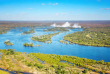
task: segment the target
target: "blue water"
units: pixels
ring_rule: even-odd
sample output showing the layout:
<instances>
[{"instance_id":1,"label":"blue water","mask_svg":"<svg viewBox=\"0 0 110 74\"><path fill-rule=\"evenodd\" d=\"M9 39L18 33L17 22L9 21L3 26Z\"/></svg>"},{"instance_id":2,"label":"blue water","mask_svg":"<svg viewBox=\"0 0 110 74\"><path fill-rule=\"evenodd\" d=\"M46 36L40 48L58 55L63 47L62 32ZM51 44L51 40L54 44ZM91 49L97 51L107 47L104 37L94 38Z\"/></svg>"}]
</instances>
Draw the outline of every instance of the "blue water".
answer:
<instances>
[{"instance_id":1,"label":"blue water","mask_svg":"<svg viewBox=\"0 0 110 74\"><path fill-rule=\"evenodd\" d=\"M16 49L16 51L23 52L32 53L30 52L38 53L38 52L46 54L51 54L64 55L75 56L85 58L96 60L103 60L107 62L110 62L110 48L106 47L100 47L86 46L75 44L63 44L58 41L61 40L62 40L65 35L79 31L83 31L83 29L74 29L67 32L64 32L57 35L53 37L52 38L52 43L50 44L40 42L36 41L32 41L30 38L34 35L40 35L53 33L55 32L44 32L43 30L48 28L49 27L41 28L35 28L35 30L36 32L32 34L22 35L23 31L27 31L31 29L32 28L25 27L21 27L23 28L18 28L12 29L5 34L0 34L0 49ZM31 42L35 44L34 45L38 44L39 46L39 44L42 46L36 47L38 46L34 47L24 47L23 44L24 43L26 42L29 43ZM9 40L15 45L11 46L6 46L4 43L4 41L7 41L5 40Z\"/></svg>"}]
</instances>

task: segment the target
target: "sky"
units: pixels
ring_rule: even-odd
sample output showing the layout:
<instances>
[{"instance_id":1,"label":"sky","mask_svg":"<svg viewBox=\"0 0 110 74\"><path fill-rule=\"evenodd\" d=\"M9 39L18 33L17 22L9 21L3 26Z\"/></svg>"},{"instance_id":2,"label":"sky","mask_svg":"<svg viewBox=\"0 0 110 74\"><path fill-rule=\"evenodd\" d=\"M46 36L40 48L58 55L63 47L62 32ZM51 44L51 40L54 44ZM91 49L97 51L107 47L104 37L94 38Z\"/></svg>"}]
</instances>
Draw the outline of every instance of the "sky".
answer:
<instances>
[{"instance_id":1,"label":"sky","mask_svg":"<svg viewBox=\"0 0 110 74\"><path fill-rule=\"evenodd\" d=\"M13 21L11 20L20 21L32 21L49 20L74 20L72 21L77 20L110 20L110 0L0 0L0 20L6 20Z\"/></svg>"}]
</instances>

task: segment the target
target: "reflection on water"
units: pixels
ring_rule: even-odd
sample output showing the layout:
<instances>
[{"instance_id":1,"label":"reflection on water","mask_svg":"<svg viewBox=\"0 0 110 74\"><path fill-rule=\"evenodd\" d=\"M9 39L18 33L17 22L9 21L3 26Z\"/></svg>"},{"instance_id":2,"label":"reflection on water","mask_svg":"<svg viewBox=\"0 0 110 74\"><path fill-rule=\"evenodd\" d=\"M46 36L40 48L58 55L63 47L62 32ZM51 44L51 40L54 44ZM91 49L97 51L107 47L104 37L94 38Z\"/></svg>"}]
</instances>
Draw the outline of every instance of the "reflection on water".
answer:
<instances>
[{"instance_id":1,"label":"reflection on water","mask_svg":"<svg viewBox=\"0 0 110 74\"><path fill-rule=\"evenodd\" d=\"M50 54L65 55L74 56L86 58L90 59L99 60L103 60L107 62L110 62L110 53L109 55L110 51L110 48L104 47L100 47L86 46L75 44L63 44L59 42L59 41L63 39L63 35L64 37L65 35L79 31L82 31L82 29L74 29L67 32L60 33L60 34L53 37L52 38L52 43L50 44L40 42L36 41L32 41L30 38L34 35L41 35L53 33L55 32L44 32L43 30L51 27L40 28L36 28L35 30L36 32L32 34L22 35L21 35L23 31L27 31L31 29L31 28L26 27L24 28L18 28L10 30L9 32L5 34L1 34L0 37L0 49L16 49L16 51L23 52L32 53L30 52L38 53L38 52L46 54ZM23 43L27 43L25 42L30 43L31 41L34 45L38 44L42 45L39 47L25 47L24 48ZM15 45L11 46L6 46L4 43L4 41L7 41L5 40L9 40Z\"/></svg>"}]
</instances>

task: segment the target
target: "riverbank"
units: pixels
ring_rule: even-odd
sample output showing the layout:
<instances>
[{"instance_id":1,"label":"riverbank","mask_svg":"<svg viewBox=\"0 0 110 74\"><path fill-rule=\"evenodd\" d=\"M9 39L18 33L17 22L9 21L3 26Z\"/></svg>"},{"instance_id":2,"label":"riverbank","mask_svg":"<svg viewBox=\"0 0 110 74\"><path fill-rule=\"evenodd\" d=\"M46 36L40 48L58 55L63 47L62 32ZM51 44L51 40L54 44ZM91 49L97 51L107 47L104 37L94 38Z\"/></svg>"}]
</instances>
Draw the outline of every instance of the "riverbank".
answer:
<instances>
[{"instance_id":1,"label":"riverbank","mask_svg":"<svg viewBox=\"0 0 110 74\"><path fill-rule=\"evenodd\" d=\"M56 74L61 73L66 73L66 74L70 73L74 74L79 73L84 73L86 69L86 73L89 74L89 73L93 74L96 73L94 74L99 74L99 72L104 73L110 73L110 62L104 62L103 60L99 61L83 58L78 58L80 57L61 55L49 54L35 53L31 53L27 54L24 52L25 53L19 52L17 52L12 49L7 49L9 50L0 50L0 51L2 54L0 56L1 56L0 63L1 64L0 68L5 69L7 69L11 71L23 72L34 73L39 73L43 74L50 73ZM62 61L68 61L66 62L60 62ZM43 64L42 62L43 60Z\"/></svg>"}]
</instances>

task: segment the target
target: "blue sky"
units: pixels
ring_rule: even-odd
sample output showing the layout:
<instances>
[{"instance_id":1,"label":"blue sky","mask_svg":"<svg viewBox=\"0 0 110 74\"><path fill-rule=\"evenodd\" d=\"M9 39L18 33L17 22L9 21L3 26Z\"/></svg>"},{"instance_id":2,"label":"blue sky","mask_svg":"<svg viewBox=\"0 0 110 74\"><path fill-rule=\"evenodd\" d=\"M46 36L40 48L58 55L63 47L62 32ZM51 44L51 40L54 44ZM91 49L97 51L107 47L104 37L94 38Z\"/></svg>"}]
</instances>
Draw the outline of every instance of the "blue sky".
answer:
<instances>
[{"instance_id":1,"label":"blue sky","mask_svg":"<svg viewBox=\"0 0 110 74\"><path fill-rule=\"evenodd\" d=\"M31 21L44 20L110 20L110 0L0 0L0 20L22 20L26 21L27 20Z\"/></svg>"}]
</instances>

